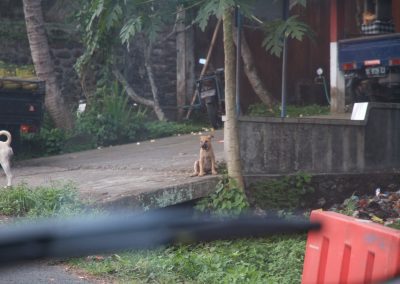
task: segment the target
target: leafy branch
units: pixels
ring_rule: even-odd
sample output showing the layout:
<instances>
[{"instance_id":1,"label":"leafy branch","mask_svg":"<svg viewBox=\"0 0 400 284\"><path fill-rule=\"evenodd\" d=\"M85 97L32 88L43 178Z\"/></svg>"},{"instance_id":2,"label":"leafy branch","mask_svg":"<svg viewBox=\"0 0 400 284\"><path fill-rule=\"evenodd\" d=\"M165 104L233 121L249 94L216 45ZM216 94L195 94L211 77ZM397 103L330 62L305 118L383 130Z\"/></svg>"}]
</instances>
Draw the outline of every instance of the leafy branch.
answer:
<instances>
[{"instance_id":1,"label":"leafy branch","mask_svg":"<svg viewBox=\"0 0 400 284\"><path fill-rule=\"evenodd\" d=\"M262 43L263 47L269 52L275 56L280 57L283 49L283 41L285 37L302 41L303 37L307 35L312 38L314 34L310 27L306 24L298 19L297 15L289 17L286 21L280 20L272 21L264 24L262 27L265 34L265 38Z\"/></svg>"}]
</instances>

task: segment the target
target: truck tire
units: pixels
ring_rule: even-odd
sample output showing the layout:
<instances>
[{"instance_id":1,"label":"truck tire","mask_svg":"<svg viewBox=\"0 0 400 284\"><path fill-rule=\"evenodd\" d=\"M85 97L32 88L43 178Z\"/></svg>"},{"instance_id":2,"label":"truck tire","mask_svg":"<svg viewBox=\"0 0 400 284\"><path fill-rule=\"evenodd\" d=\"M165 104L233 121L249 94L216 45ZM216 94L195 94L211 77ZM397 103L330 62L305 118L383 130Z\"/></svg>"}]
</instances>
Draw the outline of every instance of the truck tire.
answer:
<instances>
[{"instance_id":1,"label":"truck tire","mask_svg":"<svg viewBox=\"0 0 400 284\"><path fill-rule=\"evenodd\" d=\"M222 121L218 114L217 102L214 100L211 102L206 104L207 111L209 120L211 124L214 129L219 129L222 125Z\"/></svg>"},{"instance_id":2,"label":"truck tire","mask_svg":"<svg viewBox=\"0 0 400 284\"><path fill-rule=\"evenodd\" d=\"M12 137L12 141L11 146L15 155L20 152L21 148L21 139L20 126L18 125L16 126L14 126L10 127L10 132Z\"/></svg>"},{"instance_id":3,"label":"truck tire","mask_svg":"<svg viewBox=\"0 0 400 284\"><path fill-rule=\"evenodd\" d=\"M361 81L357 78L354 78L350 79L346 87L346 94L349 93L350 95L348 99L350 100L345 102L348 104L353 103L364 102L368 100L368 98L364 92L364 90L361 85Z\"/></svg>"}]
</instances>

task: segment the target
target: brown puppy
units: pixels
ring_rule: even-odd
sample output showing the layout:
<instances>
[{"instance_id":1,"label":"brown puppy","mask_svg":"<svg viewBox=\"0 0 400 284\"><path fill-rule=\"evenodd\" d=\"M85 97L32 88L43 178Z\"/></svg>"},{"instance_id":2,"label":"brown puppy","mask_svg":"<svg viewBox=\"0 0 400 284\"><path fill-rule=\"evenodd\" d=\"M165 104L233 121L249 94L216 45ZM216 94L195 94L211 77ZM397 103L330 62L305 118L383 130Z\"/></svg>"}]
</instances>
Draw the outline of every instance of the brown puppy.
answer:
<instances>
[{"instance_id":1,"label":"brown puppy","mask_svg":"<svg viewBox=\"0 0 400 284\"><path fill-rule=\"evenodd\" d=\"M194 164L194 173L190 176L203 176L206 174L211 172L214 176L215 175L217 174L215 158L211 142L212 135L207 135L209 136L200 136L200 151L199 160L196 160Z\"/></svg>"}]
</instances>

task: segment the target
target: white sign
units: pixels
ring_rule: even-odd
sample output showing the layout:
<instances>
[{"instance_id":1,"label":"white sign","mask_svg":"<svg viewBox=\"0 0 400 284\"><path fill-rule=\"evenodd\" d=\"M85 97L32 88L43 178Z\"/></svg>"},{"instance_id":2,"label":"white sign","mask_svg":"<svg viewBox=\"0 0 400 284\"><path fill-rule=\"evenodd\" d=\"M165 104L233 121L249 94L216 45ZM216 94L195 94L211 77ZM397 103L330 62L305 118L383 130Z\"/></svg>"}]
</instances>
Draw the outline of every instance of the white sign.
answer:
<instances>
[{"instance_id":1,"label":"white sign","mask_svg":"<svg viewBox=\"0 0 400 284\"><path fill-rule=\"evenodd\" d=\"M365 120L367 110L368 106L368 102L363 102L361 103L354 103L352 112L351 116L351 120Z\"/></svg>"},{"instance_id":2,"label":"white sign","mask_svg":"<svg viewBox=\"0 0 400 284\"><path fill-rule=\"evenodd\" d=\"M82 102L80 102L78 106L77 113L78 116L84 112L85 112L86 107L86 103Z\"/></svg>"}]
</instances>

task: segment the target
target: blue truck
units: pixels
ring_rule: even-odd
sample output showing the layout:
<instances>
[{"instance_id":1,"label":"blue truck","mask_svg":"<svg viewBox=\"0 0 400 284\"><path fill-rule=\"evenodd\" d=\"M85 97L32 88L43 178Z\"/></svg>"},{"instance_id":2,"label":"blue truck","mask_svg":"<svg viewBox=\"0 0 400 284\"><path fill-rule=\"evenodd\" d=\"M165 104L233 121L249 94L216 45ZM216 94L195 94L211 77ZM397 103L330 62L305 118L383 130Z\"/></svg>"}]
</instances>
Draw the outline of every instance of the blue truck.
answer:
<instances>
[{"instance_id":1,"label":"blue truck","mask_svg":"<svg viewBox=\"0 0 400 284\"><path fill-rule=\"evenodd\" d=\"M357 102L377 101L384 102L400 102L400 33L389 33L391 34L370 35L357 38L342 40L338 42L339 68L344 73L345 83L346 104Z\"/></svg>"}]
</instances>

